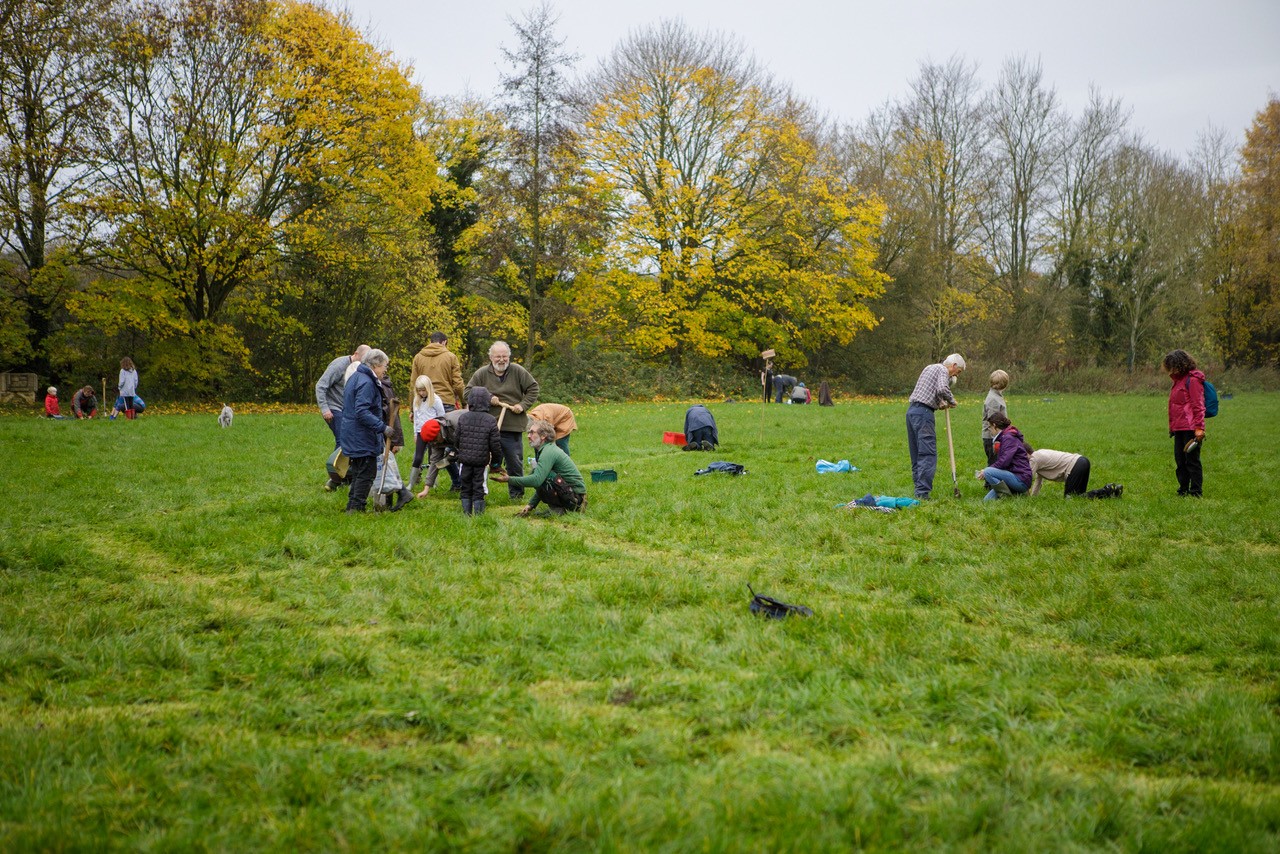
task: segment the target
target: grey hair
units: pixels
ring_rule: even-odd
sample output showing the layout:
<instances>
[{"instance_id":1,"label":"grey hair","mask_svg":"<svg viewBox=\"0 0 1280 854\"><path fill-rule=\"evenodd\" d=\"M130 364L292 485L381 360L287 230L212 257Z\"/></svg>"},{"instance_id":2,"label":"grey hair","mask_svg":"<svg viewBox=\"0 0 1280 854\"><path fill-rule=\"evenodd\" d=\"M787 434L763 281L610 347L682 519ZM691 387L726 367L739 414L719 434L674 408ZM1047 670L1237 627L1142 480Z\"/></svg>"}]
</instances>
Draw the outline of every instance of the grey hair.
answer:
<instances>
[{"instance_id":1,"label":"grey hair","mask_svg":"<svg viewBox=\"0 0 1280 854\"><path fill-rule=\"evenodd\" d=\"M556 438L556 431L554 426L549 422L537 419L530 419L529 424L529 433L536 434L543 438L545 442L554 442Z\"/></svg>"},{"instance_id":2,"label":"grey hair","mask_svg":"<svg viewBox=\"0 0 1280 854\"><path fill-rule=\"evenodd\" d=\"M500 346L506 348L509 354L512 352L509 344L503 340L498 340L492 343L487 353L491 356L496 348Z\"/></svg>"},{"instance_id":3,"label":"grey hair","mask_svg":"<svg viewBox=\"0 0 1280 854\"><path fill-rule=\"evenodd\" d=\"M944 365L953 365L960 368L962 372L966 367L966 363L963 357L957 353L953 353L945 358L943 362Z\"/></svg>"},{"instance_id":4,"label":"grey hair","mask_svg":"<svg viewBox=\"0 0 1280 854\"><path fill-rule=\"evenodd\" d=\"M389 358L385 352L379 349L373 348L366 353L361 360L362 364L371 368L384 365L389 362Z\"/></svg>"}]
</instances>

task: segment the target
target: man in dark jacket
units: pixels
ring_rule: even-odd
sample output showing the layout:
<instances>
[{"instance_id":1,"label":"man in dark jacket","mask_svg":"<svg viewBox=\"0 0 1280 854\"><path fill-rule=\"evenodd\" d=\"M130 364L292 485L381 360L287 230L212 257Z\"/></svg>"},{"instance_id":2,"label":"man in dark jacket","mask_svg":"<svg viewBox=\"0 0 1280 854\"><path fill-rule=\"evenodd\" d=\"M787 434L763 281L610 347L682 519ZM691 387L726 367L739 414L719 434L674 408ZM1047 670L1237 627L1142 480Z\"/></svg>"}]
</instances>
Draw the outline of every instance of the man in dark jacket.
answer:
<instances>
[{"instance_id":1,"label":"man in dark jacket","mask_svg":"<svg viewBox=\"0 0 1280 854\"><path fill-rule=\"evenodd\" d=\"M699 404L691 407L687 410L684 424L684 431L686 439L685 451L700 450L712 451L718 444L718 432L714 418L704 405Z\"/></svg>"},{"instance_id":2,"label":"man in dark jacket","mask_svg":"<svg viewBox=\"0 0 1280 854\"><path fill-rule=\"evenodd\" d=\"M456 451L461 467L461 501L464 515L479 515L485 512L485 472L488 465L501 466L503 451L496 420L489 412L492 397L489 391L480 385L467 391L468 410L458 417L454 437Z\"/></svg>"},{"instance_id":3,"label":"man in dark jacket","mask_svg":"<svg viewBox=\"0 0 1280 854\"><path fill-rule=\"evenodd\" d=\"M350 492L346 513L364 512L377 467L377 456L382 453L384 440L392 435L394 429L384 421L382 406L383 400L379 380L386 375L389 362L387 355L382 350L370 349L345 385L341 411L342 422L339 434L342 449L349 459Z\"/></svg>"}]
</instances>

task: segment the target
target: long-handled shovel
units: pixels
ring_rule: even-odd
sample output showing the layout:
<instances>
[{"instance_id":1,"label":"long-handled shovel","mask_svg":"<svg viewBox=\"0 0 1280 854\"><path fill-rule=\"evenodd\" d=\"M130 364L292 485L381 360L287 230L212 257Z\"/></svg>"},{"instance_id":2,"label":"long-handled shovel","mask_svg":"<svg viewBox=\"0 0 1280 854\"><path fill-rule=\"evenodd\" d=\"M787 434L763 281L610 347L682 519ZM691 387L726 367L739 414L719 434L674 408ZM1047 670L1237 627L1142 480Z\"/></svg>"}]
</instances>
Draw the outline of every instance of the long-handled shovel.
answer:
<instances>
[{"instance_id":1,"label":"long-handled shovel","mask_svg":"<svg viewBox=\"0 0 1280 854\"><path fill-rule=\"evenodd\" d=\"M951 472L953 480L953 493L955 498L960 498L961 494L958 486L958 482L951 426L950 411L950 407L945 409L948 444L950 459Z\"/></svg>"},{"instance_id":2,"label":"long-handled shovel","mask_svg":"<svg viewBox=\"0 0 1280 854\"><path fill-rule=\"evenodd\" d=\"M501 411L497 419L497 430L501 432L505 416L512 407L504 402L499 400L495 397L491 403L500 407ZM486 465L483 478L483 482L485 486L485 493L488 494L488 482L490 471L490 467Z\"/></svg>"}]
</instances>

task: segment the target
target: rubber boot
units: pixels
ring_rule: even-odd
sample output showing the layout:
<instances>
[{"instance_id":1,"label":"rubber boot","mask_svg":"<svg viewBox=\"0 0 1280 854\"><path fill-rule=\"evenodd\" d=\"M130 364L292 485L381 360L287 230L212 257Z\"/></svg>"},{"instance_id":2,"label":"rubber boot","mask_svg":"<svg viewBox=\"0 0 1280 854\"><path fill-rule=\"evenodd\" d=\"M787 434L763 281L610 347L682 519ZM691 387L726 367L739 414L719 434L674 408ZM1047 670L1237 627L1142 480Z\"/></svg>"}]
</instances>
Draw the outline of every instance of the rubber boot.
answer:
<instances>
[{"instance_id":1,"label":"rubber boot","mask_svg":"<svg viewBox=\"0 0 1280 854\"><path fill-rule=\"evenodd\" d=\"M407 488L412 492L416 492L422 478L422 466L415 466L411 468L411 474L408 486Z\"/></svg>"},{"instance_id":2,"label":"rubber boot","mask_svg":"<svg viewBox=\"0 0 1280 854\"><path fill-rule=\"evenodd\" d=\"M125 413L127 420L135 420L136 416L136 409L127 409Z\"/></svg>"},{"instance_id":3,"label":"rubber boot","mask_svg":"<svg viewBox=\"0 0 1280 854\"><path fill-rule=\"evenodd\" d=\"M463 515L468 516L473 515L473 502L464 498L461 502Z\"/></svg>"},{"instance_id":4,"label":"rubber boot","mask_svg":"<svg viewBox=\"0 0 1280 854\"><path fill-rule=\"evenodd\" d=\"M485 511L486 500L480 499L482 500L477 500L472 503L472 515L482 515Z\"/></svg>"},{"instance_id":5,"label":"rubber boot","mask_svg":"<svg viewBox=\"0 0 1280 854\"><path fill-rule=\"evenodd\" d=\"M1012 497L1013 495L1012 491L1007 483L1003 481L997 481L992 488L998 495L1000 497Z\"/></svg>"},{"instance_id":6,"label":"rubber boot","mask_svg":"<svg viewBox=\"0 0 1280 854\"><path fill-rule=\"evenodd\" d=\"M395 506L391 508L391 512L397 512L402 509L410 502L414 499L414 495L410 489L403 487L397 493L399 499Z\"/></svg>"}]
</instances>

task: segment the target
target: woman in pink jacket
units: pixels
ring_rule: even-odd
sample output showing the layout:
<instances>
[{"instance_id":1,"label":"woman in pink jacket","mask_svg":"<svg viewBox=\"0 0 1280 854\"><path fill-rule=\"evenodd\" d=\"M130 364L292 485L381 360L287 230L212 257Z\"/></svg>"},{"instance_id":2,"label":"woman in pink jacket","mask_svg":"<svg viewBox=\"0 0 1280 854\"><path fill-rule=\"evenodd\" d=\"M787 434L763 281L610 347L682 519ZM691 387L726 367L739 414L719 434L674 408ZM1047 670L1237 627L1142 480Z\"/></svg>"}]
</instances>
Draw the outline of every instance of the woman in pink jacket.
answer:
<instances>
[{"instance_id":1,"label":"woman in pink jacket","mask_svg":"<svg viewBox=\"0 0 1280 854\"><path fill-rule=\"evenodd\" d=\"M1202 495L1203 471L1201 461L1201 449L1205 435L1205 375L1200 371L1191 356L1180 348L1164 356L1163 365L1172 382L1168 404L1169 430L1174 442L1175 467L1179 486L1177 495L1198 497Z\"/></svg>"}]
</instances>

